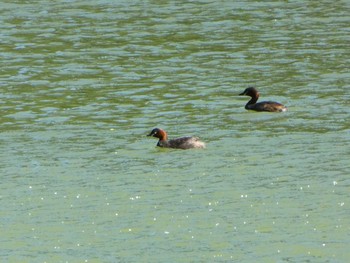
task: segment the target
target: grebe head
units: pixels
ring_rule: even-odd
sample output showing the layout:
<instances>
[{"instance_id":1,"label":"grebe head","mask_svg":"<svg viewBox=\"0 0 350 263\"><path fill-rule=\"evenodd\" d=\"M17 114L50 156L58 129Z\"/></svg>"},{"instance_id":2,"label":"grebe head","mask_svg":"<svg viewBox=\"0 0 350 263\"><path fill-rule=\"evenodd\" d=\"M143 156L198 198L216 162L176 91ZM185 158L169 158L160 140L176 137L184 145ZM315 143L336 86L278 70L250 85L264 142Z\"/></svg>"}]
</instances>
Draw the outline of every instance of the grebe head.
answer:
<instances>
[{"instance_id":1,"label":"grebe head","mask_svg":"<svg viewBox=\"0 0 350 263\"><path fill-rule=\"evenodd\" d=\"M249 87L245 89L244 92L243 92L238 95L246 95L252 97L259 97L259 92L253 87Z\"/></svg>"},{"instance_id":2,"label":"grebe head","mask_svg":"<svg viewBox=\"0 0 350 263\"><path fill-rule=\"evenodd\" d=\"M161 140L167 140L167 135L165 131L159 128L155 128L146 136L152 136L160 139Z\"/></svg>"}]
</instances>

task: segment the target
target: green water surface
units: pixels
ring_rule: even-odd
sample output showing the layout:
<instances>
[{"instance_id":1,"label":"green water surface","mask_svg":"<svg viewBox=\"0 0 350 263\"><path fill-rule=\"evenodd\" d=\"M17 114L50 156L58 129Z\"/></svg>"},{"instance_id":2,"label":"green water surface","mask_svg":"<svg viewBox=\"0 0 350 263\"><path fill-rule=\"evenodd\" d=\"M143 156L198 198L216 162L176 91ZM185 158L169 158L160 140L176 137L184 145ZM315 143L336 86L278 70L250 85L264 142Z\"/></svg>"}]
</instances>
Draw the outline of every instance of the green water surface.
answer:
<instances>
[{"instance_id":1,"label":"green water surface","mask_svg":"<svg viewBox=\"0 0 350 263\"><path fill-rule=\"evenodd\" d=\"M350 147L349 101L350 97L350 16L350 3L345 1L160 1L2 1L0 11L0 171L1 175L0 194L0 262L265 262L320 262L345 263L349 261L350 225ZM203 150L173 150L156 148L156 138L145 137L155 127L166 129L170 138L189 135L199 136L208 146ZM288 107L287 113L257 113L244 110L248 97L236 96L249 86L257 86L262 99L279 101Z\"/></svg>"}]
</instances>

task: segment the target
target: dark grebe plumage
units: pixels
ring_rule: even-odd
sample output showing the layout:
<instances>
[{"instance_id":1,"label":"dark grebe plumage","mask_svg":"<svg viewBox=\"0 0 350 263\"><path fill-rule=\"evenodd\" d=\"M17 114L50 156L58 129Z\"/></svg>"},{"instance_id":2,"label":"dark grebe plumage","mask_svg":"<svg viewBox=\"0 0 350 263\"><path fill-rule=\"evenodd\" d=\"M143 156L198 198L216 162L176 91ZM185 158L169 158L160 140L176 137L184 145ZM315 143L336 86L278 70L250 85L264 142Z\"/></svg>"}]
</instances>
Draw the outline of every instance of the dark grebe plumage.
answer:
<instances>
[{"instance_id":1,"label":"dark grebe plumage","mask_svg":"<svg viewBox=\"0 0 350 263\"><path fill-rule=\"evenodd\" d=\"M283 112L287 110L287 108L282 104L276 102L270 101L257 102L258 99L260 94L259 93L254 87L250 87L246 89L245 90L245 91L238 95L246 95L251 97L251 98L245 106L245 109L250 110L258 111L277 112Z\"/></svg>"}]
</instances>

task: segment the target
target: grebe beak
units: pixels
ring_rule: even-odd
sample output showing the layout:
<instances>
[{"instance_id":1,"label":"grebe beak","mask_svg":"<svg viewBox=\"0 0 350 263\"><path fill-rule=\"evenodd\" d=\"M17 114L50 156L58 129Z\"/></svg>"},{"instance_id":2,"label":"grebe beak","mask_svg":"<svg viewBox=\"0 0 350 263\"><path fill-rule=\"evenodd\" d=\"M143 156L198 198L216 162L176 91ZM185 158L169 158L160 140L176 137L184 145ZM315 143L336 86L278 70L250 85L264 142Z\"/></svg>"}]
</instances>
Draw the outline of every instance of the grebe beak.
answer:
<instances>
[{"instance_id":1,"label":"grebe beak","mask_svg":"<svg viewBox=\"0 0 350 263\"><path fill-rule=\"evenodd\" d=\"M152 130L147 136L152 136L156 134L157 133Z\"/></svg>"}]
</instances>

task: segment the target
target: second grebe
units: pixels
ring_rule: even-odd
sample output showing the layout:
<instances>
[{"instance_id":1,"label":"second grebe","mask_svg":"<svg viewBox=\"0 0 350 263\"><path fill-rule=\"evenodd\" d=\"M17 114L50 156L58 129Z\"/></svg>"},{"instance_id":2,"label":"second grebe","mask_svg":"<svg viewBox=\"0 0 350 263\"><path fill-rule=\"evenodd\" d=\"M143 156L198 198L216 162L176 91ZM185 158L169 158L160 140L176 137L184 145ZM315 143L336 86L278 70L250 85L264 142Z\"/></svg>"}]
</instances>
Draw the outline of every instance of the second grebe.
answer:
<instances>
[{"instance_id":1,"label":"second grebe","mask_svg":"<svg viewBox=\"0 0 350 263\"><path fill-rule=\"evenodd\" d=\"M254 87L250 87L246 89L245 90L245 91L238 95L246 95L251 97L251 98L245 106L245 109L250 110L258 111L277 112L283 112L287 110L285 106L281 104L276 102L270 101L257 102L258 99L260 94L259 93Z\"/></svg>"}]
</instances>

